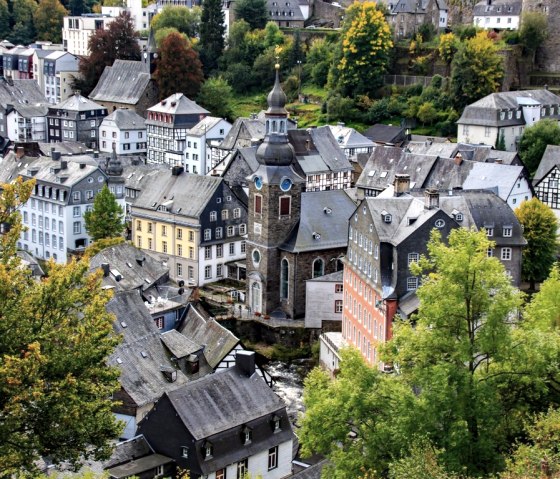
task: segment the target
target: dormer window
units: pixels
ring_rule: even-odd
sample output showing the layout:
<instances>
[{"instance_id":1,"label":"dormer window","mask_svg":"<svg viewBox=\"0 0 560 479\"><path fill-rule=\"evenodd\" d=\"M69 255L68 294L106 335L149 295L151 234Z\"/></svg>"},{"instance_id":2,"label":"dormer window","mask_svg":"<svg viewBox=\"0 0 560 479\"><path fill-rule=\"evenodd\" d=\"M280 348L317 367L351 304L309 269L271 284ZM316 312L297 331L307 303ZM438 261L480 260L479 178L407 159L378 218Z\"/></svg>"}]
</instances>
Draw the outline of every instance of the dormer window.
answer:
<instances>
[{"instance_id":1,"label":"dormer window","mask_svg":"<svg viewBox=\"0 0 560 479\"><path fill-rule=\"evenodd\" d=\"M392 215L386 212L387 211L382 211L381 214L382 220L386 223L391 223L392 221Z\"/></svg>"},{"instance_id":2,"label":"dormer window","mask_svg":"<svg viewBox=\"0 0 560 479\"><path fill-rule=\"evenodd\" d=\"M252 440L252 429L245 425L242 429L242 441L244 445L250 444Z\"/></svg>"},{"instance_id":3,"label":"dormer window","mask_svg":"<svg viewBox=\"0 0 560 479\"><path fill-rule=\"evenodd\" d=\"M207 440L203 443L202 450L202 452L205 459L209 459L213 457L213 446L211 442Z\"/></svg>"},{"instance_id":4,"label":"dormer window","mask_svg":"<svg viewBox=\"0 0 560 479\"><path fill-rule=\"evenodd\" d=\"M512 226L510 225L503 227L503 237L512 237Z\"/></svg>"},{"instance_id":5,"label":"dormer window","mask_svg":"<svg viewBox=\"0 0 560 479\"><path fill-rule=\"evenodd\" d=\"M281 417L278 415L274 414L272 417L271 422L272 428L274 432L280 431L281 429Z\"/></svg>"}]
</instances>

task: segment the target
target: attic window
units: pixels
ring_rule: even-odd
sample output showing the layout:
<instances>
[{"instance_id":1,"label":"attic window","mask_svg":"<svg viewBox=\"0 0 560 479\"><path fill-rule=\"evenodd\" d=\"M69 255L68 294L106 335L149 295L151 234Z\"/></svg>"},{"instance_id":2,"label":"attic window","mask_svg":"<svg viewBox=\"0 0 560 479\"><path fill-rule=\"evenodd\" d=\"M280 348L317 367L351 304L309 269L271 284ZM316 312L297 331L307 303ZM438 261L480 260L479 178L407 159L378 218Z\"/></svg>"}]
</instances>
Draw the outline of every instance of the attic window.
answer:
<instances>
[{"instance_id":1,"label":"attic window","mask_svg":"<svg viewBox=\"0 0 560 479\"><path fill-rule=\"evenodd\" d=\"M408 218L408 224L409 226L415 223L417 219L416 217L412 218Z\"/></svg>"},{"instance_id":2,"label":"attic window","mask_svg":"<svg viewBox=\"0 0 560 479\"><path fill-rule=\"evenodd\" d=\"M121 322L120 324L122 328L127 328L127 326L126 322L122 321Z\"/></svg>"},{"instance_id":3,"label":"attic window","mask_svg":"<svg viewBox=\"0 0 560 479\"><path fill-rule=\"evenodd\" d=\"M384 222L387 223L391 223L392 221L392 215L386 212L387 211L382 211L381 214L381 216Z\"/></svg>"},{"instance_id":4,"label":"attic window","mask_svg":"<svg viewBox=\"0 0 560 479\"><path fill-rule=\"evenodd\" d=\"M380 173L380 177L383 178L385 178L387 176L388 172L387 171L383 171Z\"/></svg>"},{"instance_id":5,"label":"attic window","mask_svg":"<svg viewBox=\"0 0 560 479\"><path fill-rule=\"evenodd\" d=\"M373 170L368 173L368 177L373 177L375 174L375 170Z\"/></svg>"},{"instance_id":6,"label":"attic window","mask_svg":"<svg viewBox=\"0 0 560 479\"><path fill-rule=\"evenodd\" d=\"M158 211L165 212L169 211L167 210L167 206L163 205L161 205L158 207Z\"/></svg>"},{"instance_id":7,"label":"attic window","mask_svg":"<svg viewBox=\"0 0 560 479\"><path fill-rule=\"evenodd\" d=\"M271 423L272 429L274 432L280 431L281 429L281 418L279 415L275 414L274 414L271 419Z\"/></svg>"},{"instance_id":8,"label":"attic window","mask_svg":"<svg viewBox=\"0 0 560 479\"><path fill-rule=\"evenodd\" d=\"M205 459L209 459L212 458L213 454L213 444L210 442L206 440L203 444L202 448L202 452L204 456Z\"/></svg>"},{"instance_id":9,"label":"attic window","mask_svg":"<svg viewBox=\"0 0 560 479\"><path fill-rule=\"evenodd\" d=\"M320 240L321 238L321 237L320 233L314 232L312 234L314 240Z\"/></svg>"},{"instance_id":10,"label":"attic window","mask_svg":"<svg viewBox=\"0 0 560 479\"><path fill-rule=\"evenodd\" d=\"M189 456L189 448L186 446L182 446L181 449L181 457L184 458L188 458Z\"/></svg>"},{"instance_id":11,"label":"attic window","mask_svg":"<svg viewBox=\"0 0 560 479\"><path fill-rule=\"evenodd\" d=\"M245 425L242 429L242 441L244 445L250 444L252 440L252 429Z\"/></svg>"}]
</instances>

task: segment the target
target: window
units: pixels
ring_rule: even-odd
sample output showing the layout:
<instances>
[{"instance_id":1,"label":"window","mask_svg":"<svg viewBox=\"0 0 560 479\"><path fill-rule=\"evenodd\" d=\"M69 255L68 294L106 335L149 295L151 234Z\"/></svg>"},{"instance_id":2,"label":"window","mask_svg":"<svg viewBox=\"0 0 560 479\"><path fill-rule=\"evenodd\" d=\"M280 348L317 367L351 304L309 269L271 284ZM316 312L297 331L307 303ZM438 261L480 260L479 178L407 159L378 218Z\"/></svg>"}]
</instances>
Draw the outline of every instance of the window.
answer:
<instances>
[{"instance_id":1,"label":"window","mask_svg":"<svg viewBox=\"0 0 560 479\"><path fill-rule=\"evenodd\" d=\"M270 470L274 469L278 467L278 446L276 446L270 449L269 448L268 457L268 470Z\"/></svg>"},{"instance_id":2,"label":"window","mask_svg":"<svg viewBox=\"0 0 560 479\"><path fill-rule=\"evenodd\" d=\"M281 197L279 200L279 212L280 216L289 216L291 211L291 197L287 196L289 197Z\"/></svg>"},{"instance_id":3,"label":"window","mask_svg":"<svg viewBox=\"0 0 560 479\"><path fill-rule=\"evenodd\" d=\"M73 197L73 201L80 201L81 199L81 193L78 191L74 191L72 197Z\"/></svg>"},{"instance_id":4,"label":"window","mask_svg":"<svg viewBox=\"0 0 560 479\"><path fill-rule=\"evenodd\" d=\"M493 231L494 231L493 227L485 227L486 233L488 237L492 237L493 235Z\"/></svg>"},{"instance_id":5,"label":"window","mask_svg":"<svg viewBox=\"0 0 560 479\"><path fill-rule=\"evenodd\" d=\"M343 293L343 284L335 284L335 293Z\"/></svg>"},{"instance_id":6,"label":"window","mask_svg":"<svg viewBox=\"0 0 560 479\"><path fill-rule=\"evenodd\" d=\"M504 247L502 248L501 249L501 260L507 260L507 261L511 260L512 253L512 249L509 247Z\"/></svg>"},{"instance_id":7,"label":"window","mask_svg":"<svg viewBox=\"0 0 560 479\"><path fill-rule=\"evenodd\" d=\"M74 222L73 226L73 230L74 234L80 234L81 232L81 222Z\"/></svg>"},{"instance_id":8,"label":"window","mask_svg":"<svg viewBox=\"0 0 560 479\"><path fill-rule=\"evenodd\" d=\"M178 240L182 240L183 238L182 228L177 228L177 238Z\"/></svg>"},{"instance_id":9,"label":"window","mask_svg":"<svg viewBox=\"0 0 560 479\"><path fill-rule=\"evenodd\" d=\"M217 277L222 277L223 275L223 266L222 264L218 264L216 267L216 271Z\"/></svg>"},{"instance_id":10,"label":"window","mask_svg":"<svg viewBox=\"0 0 560 479\"><path fill-rule=\"evenodd\" d=\"M241 241L241 253L246 253L246 241Z\"/></svg>"},{"instance_id":11,"label":"window","mask_svg":"<svg viewBox=\"0 0 560 479\"><path fill-rule=\"evenodd\" d=\"M491 133L491 127L487 126L486 125L485 130L484 136L486 137L490 137Z\"/></svg>"},{"instance_id":12,"label":"window","mask_svg":"<svg viewBox=\"0 0 560 479\"><path fill-rule=\"evenodd\" d=\"M222 220L227 220L229 216L229 210L225 209L221 211L221 216Z\"/></svg>"},{"instance_id":13,"label":"window","mask_svg":"<svg viewBox=\"0 0 560 479\"><path fill-rule=\"evenodd\" d=\"M222 244L218 244L217 246L216 244L216 257L219 258L223 257L223 246Z\"/></svg>"},{"instance_id":14,"label":"window","mask_svg":"<svg viewBox=\"0 0 560 479\"><path fill-rule=\"evenodd\" d=\"M261 214L262 212L262 196L260 195L255 195L255 199L254 212L256 214Z\"/></svg>"},{"instance_id":15,"label":"window","mask_svg":"<svg viewBox=\"0 0 560 479\"><path fill-rule=\"evenodd\" d=\"M193 231L189 231L189 242L193 242L194 240L194 233Z\"/></svg>"},{"instance_id":16,"label":"window","mask_svg":"<svg viewBox=\"0 0 560 479\"><path fill-rule=\"evenodd\" d=\"M189 259L194 259L194 249L193 247L189 247Z\"/></svg>"},{"instance_id":17,"label":"window","mask_svg":"<svg viewBox=\"0 0 560 479\"><path fill-rule=\"evenodd\" d=\"M512 227L510 226L507 226L503 227L503 236L506 237L511 237L512 235Z\"/></svg>"},{"instance_id":18,"label":"window","mask_svg":"<svg viewBox=\"0 0 560 479\"><path fill-rule=\"evenodd\" d=\"M493 250L492 248L488 248L487 251L487 257L492 257L493 255Z\"/></svg>"},{"instance_id":19,"label":"window","mask_svg":"<svg viewBox=\"0 0 560 479\"><path fill-rule=\"evenodd\" d=\"M235 227L233 226L228 226L227 229L227 236L229 237L234 236L235 232Z\"/></svg>"},{"instance_id":20,"label":"window","mask_svg":"<svg viewBox=\"0 0 560 479\"><path fill-rule=\"evenodd\" d=\"M137 224L136 231L140 231L141 233L142 229L142 224L141 220L137 220Z\"/></svg>"},{"instance_id":21,"label":"window","mask_svg":"<svg viewBox=\"0 0 560 479\"><path fill-rule=\"evenodd\" d=\"M206 241L211 239L211 229L205 229L204 232L204 240Z\"/></svg>"},{"instance_id":22,"label":"window","mask_svg":"<svg viewBox=\"0 0 560 479\"><path fill-rule=\"evenodd\" d=\"M216 239L221 239L223 236L223 229L222 227L218 227L217 229L216 227L215 235Z\"/></svg>"},{"instance_id":23,"label":"window","mask_svg":"<svg viewBox=\"0 0 560 479\"><path fill-rule=\"evenodd\" d=\"M211 266L209 265L207 266L205 266L204 275L205 275L205 279L210 279L212 274L211 273Z\"/></svg>"},{"instance_id":24,"label":"window","mask_svg":"<svg viewBox=\"0 0 560 479\"><path fill-rule=\"evenodd\" d=\"M151 222L148 222L147 225L147 231L148 233L152 233L153 230L152 229L153 227Z\"/></svg>"},{"instance_id":25,"label":"window","mask_svg":"<svg viewBox=\"0 0 560 479\"><path fill-rule=\"evenodd\" d=\"M288 283L289 265L288 261L285 257L281 262L280 287L280 299L288 299Z\"/></svg>"},{"instance_id":26,"label":"window","mask_svg":"<svg viewBox=\"0 0 560 479\"><path fill-rule=\"evenodd\" d=\"M216 471L215 476L216 479L226 479L226 469L224 468Z\"/></svg>"},{"instance_id":27,"label":"window","mask_svg":"<svg viewBox=\"0 0 560 479\"><path fill-rule=\"evenodd\" d=\"M205 246L204 251L204 255L205 259L212 259L212 247L210 246Z\"/></svg>"},{"instance_id":28,"label":"window","mask_svg":"<svg viewBox=\"0 0 560 479\"><path fill-rule=\"evenodd\" d=\"M324 261L319 258L314 260L313 265L312 277L314 278L316 277L323 276L324 274Z\"/></svg>"},{"instance_id":29,"label":"window","mask_svg":"<svg viewBox=\"0 0 560 479\"><path fill-rule=\"evenodd\" d=\"M233 211L233 218L240 218L241 214L241 209L239 208L235 208Z\"/></svg>"},{"instance_id":30,"label":"window","mask_svg":"<svg viewBox=\"0 0 560 479\"><path fill-rule=\"evenodd\" d=\"M181 449L181 457L186 458L190 457L189 456L188 451L188 447L186 446L182 446Z\"/></svg>"},{"instance_id":31,"label":"window","mask_svg":"<svg viewBox=\"0 0 560 479\"><path fill-rule=\"evenodd\" d=\"M412 265L410 264L413 263L417 263L419 259L419 254L417 253L409 253L408 256L408 266Z\"/></svg>"},{"instance_id":32,"label":"window","mask_svg":"<svg viewBox=\"0 0 560 479\"><path fill-rule=\"evenodd\" d=\"M335 300L335 313L342 313L343 309L343 301L341 300Z\"/></svg>"},{"instance_id":33,"label":"window","mask_svg":"<svg viewBox=\"0 0 560 479\"><path fill-rule=\"evenodd\" d=\"M167 236L167 226L162 224L161 229L162 236Z\"/></svg>"},{"instance_id":34,"label":"window","mask_svg":"<svg viewBox=\"0 0 560 479\"><path fill-rule=\"evenodd\" d=\"M416 277L411 277L407 278L407 291L411 291L417 289L418 285L418 278Z\"/></svg>"},{"instance_id":35,"label":"window","mask_svg":"<svg viewBox=\"0 0 560 479\"><path fill-rule=\"evenodd\" d=\"M210 221L213 222L217 220L217 212L215 211L211 211L210 214Z\"/></svg>"},{"instance_id":36,"label":"window","mask_svg":"<svg viewBox=\"0 0 560 479\"><path fill-rule=\"evenodd\" d=\"M231 256L235 255L235 243L229 243L229 255Z\"/></svg>"},{"instance_id":37,"label":"window","mask_svg":"<svg viewBox=\"0 0 560 479\"><path fill-rule=\"evenodd\" d=\"M167 253L168 251L168 245L167 241L162 241L162 251L163 253Z\"/></svg>"},{"instance_id":38,"label":"window","mask_svg":"<svg viewBox=\"0 0 560 479\"><path fill-rule=\"evenodd\" d=\"M242 431L242 440L244 445L251 443L252 439L252 431L249 427L245 426Z\"/></svg>"},{"instance_id":39,"label":"window","mask_svg":"<svg viewBox=\"0 0 560 479\"><path fill-rule=\"evenodd\" d=\"M164 327L164 317L162 316L155 318L154 321L155 324L158 329L163 329ZM185 457L187 456L182 456Z\"/></svg>"},{"instance_id":40,"label":"window","mask_svg":"<svg viewBox=\"0 0 560 479\"><path fill-rule=\"evenodd\" d=\"M241 461L237 463L237 479L244 479L248 471L248 458L246 458Z\"/></svg>"},{"instance_id":41,"label":"window","mask_svg":"<svg viewBox=\"0 0 560 479\"><path fill-rule=\"evenodd\" d=\"M204 444L203 448L203 452L206 459L211 458L213 455L213 447L211 443L207 441Z\"/></svg>"},{"instance_id":42,"label":"window","mask_svg":"<svg viewBox=\"0 0 560 479\"><path fill-rule=\"evenodd\" d=\"M153 243L152 238L148 238L148 249L151 250L153 249Z\"/></svg>"}]
</instances>

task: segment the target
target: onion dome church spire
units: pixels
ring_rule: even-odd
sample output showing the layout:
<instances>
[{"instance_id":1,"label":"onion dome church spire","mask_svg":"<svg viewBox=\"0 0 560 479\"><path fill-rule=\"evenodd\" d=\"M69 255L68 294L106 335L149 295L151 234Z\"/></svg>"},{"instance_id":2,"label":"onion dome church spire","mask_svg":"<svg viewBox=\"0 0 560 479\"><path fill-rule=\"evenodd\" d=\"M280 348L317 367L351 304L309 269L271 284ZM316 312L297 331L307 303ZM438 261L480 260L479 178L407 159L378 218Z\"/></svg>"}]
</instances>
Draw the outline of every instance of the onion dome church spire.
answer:
<instances>
[{"instance_id":1,"label":"onion dome church spire","mask_svg":"<svg viewBox=\"0 0 560 479\"><path fill-rule=\"evenodd\" d=\"M111 157L108 162L106 171L108 176L122 176L123 170L122 164L117 155L116 150L116 146L114 143L113 146Z\"/></svg>"},{"instance_id":2,"label":"onion dome church spire","mask_svg":"<svg viewBox=\"0 0 560 479\"><path fill-rule=\"evenodd\" d=\"M257 161L261 164L269 166L287 166L293 163L295 157L293 147L289 144L287 132L288 120L288 113L285 107L287 99L285 94L280 84L279 75L279 63L275 65L276 72L275 83L267 98L268 108L265 113L266 128L264 141L258 148L256 154Z\"/></svg>"}]
</instances>

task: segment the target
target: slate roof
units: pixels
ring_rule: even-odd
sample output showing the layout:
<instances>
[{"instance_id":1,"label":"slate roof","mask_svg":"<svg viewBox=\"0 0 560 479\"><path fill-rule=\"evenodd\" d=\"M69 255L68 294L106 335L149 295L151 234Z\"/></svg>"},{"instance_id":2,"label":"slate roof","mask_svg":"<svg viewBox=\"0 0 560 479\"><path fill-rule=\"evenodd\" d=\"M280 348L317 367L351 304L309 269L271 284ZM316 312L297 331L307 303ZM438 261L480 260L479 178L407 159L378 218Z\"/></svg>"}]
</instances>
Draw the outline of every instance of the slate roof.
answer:
<instances>
[{"instance_id":1,"label":"slate roof","mask_svg":"<svg viewBox=\"0 0 560 479\"><path fill-rule=\"evenodd\" d=\"M493 0L491 4L488 4L487 0L480 1L473 8L473 16L520 16L522 9L522 4L521 0Z\"/></svg>"},{"instance_id":2,"label":"slate roof","mask_svg":"<svg viewBox=\"0 0 560 479\"><path fill-rule=\"evenodd\" d=\"M500 118L500 111L505 110L516 110L520 108L520 105L527 102L543 105L560 105L560 97L548 90L544 89L538 90L513 91L507 92L493 93L467 106L464 110L461 117L457 122L459 124L478 125L485 126L504 126L523 125L526 123L523 115L518 119L514 114L510 120L507 116L502 120ZM559 119L560 112L556 113L558 114L546 117Z\"/></svg>"},{"instance_id":3,"label":"slate roof","mask_svg":"<svg viewBox=\"0 0 560 479\"><path fill-rule=\"evenodd\" d=\"M40 90L36 80L31 79L21 80L15 79L9 81L2 77L0 79L0 103L5 109L8 104L28 104L32 105L40 103L44 104L48 103L42 92Z\"/></svg>"},{"instance_id":4,"label":"slate roof","mask_svg":"<svg viewBox=\"0 0 560 479\"><path fill-rule=\"evenodd\" d=\"M269 12L271 21L303 21L305 20L298 3L292 2L288 0L267 0L267 8Z\"/></svg>"},{"instance_id":5,"label":"slate roof","mask_svg":"<svg viewBox=\"0 0 560 479\"><path fill-rule=\"evenodd\" d=\"M159 466L174 462L174 460L166 456L159 454L152 454L150 455L135 459L121 465L110 468L107 472L112 478L121 479L125 479L131 477L137 477L146 472L155 469Z\"/></svg>"},{"instance_id":6,"label":"slate roof","mask_svg":"<svg viewBox=\"0 0 560 479\"><path fill-rule=\"evenodd\" d=\"M555 166L560 167L560 146L552 145L547 145L546 149L540 162L536 172L533 178L533 184L537 185Z\"/></svg>"},{"instance_id":7,"label":"slate roof","mask_svg":"<svg viewBox=\"0 0 560 479\"><path fill-rule=\"evenodd\" d=\"M89 149L89 147L83 143L76 141L68 141L64 141L55 143L38 142L38 146L41 153L45 156L50 156L53 148L56 152L61 152L62 156L78 154L83 153Z\"/></svg>"},{"instance_id":8,"label":"slate roof","mask_svg":"<svg viewBox=\"0 0 560 479\"><path fill-rule=\"evenodd\" d=\"M14 151L9 151L6 155L0 162L0 183L9 183L17 177L21 171L25 171L27 167L35 162L37 158L28 156L24 156L18 159Z\"/></svg>"},{"instance_id":9,"label":"slate roof","mask_svg":"<svg viewBox=\"0 0 560 479\"><path fill-rule=\"evenodd\" d=\"M77 111L78 112L96 110L105 110L104 106L98 104L91 100L76 93L64 101L58 104L49 106L51 110L56 110Z\"/></svg>"},{"instance_id":10,"label":"slate roof","mask_svg":"<svg viewBox=\"0 0 560 479\"><path fill-rule=\"evenodd\" d=\"M222 121L222 118L210 116L205 116L201 121L191 128L189 129L188 134L192 136L198 136L200 137L205 135L221 121Z\"/></svg>"},{"instance_id":11,"label":"slate roof","mask_svg":"<svg viewBox=\"0 0 560 479\"><path fill-rule=\"evenodd\" d=\"M176 330L171 330L161 334L161 339L170 352L177 358L184 358L202 349L201 345L193 341Z\"/></svg>"},{"instance_id":12,"label":"slate roof","mask_svg":"<svg viewBox=\"0 0 560 479\"><path fill-rule=\"evenodd\" d=\"M108 263L111 270L117 271L122 275L122 279L118 282L112 273L102 279L103 285L112 287L119 291L128 291L138 289L141 291L148 288L169 274L169 269L149 255L130 244L123 243L118 245L109 247L101 251L91 258L90 263L90 271L94 271L99 269L103 263Z\"/></svg>"},{"instance_id":13,"label":"slate roof","mask_svg":"<svg viewBox=\"0 0 560 479\"><path fill-rule=\"evenodd\" d=\"M218 148L225 150L231 150L251 146L251 139L262 141L265 135L265 123L257 119L243 118L237 118L234 122L230 130Z\"/></svg>"},{"instance_id":14,"label":"slate roof","mask_svg":"<svg viewBox=\"0 0 560 479\"><path fill-rule=\"evenodd\" d=\"M120 442L115 445L109 460L104 463L104 468L107 469L119 465L132 459L142 457L153 453L153 450L143 435L138 435L128 440Z\"/></svg>"},{"instance_id":15,"label":"slate roof","mask_svg":"<svg viewBox=\"0 0 560 479\"><path fill-rule=\"evenodd\" d=\"M312 465L305 469L291 476L291 479L321 479L323 469L329 462L326 458L324 460L316 464Z\"/></svg>"},{"instance_id":16,"label":"slate roof","mask_svg":"<svg viewBox=\"0 0 560 479\"><path fill-rule=\"evenodd\" d=\"M192 382L180 389L167 393L170 401L177 413L179 418L197 441L239 425L243 425L261 417L274 414L285 409L285 405L258 374L248 377L235 366Z\"/></svg>"},{"instance_id":17,"label":"slate roof","mask_svg":"<svg viewBox=\"0 0 560 479\"><path fill-rule=\"evenodd\" d=\"M139 407L153 402L159 399L164 392L176 389L187 383L188 379L170 360L168 355L160 338L160 332L157 328L152 317L147 310L138 290L117 293L107 305L107 310L117 316L113 326L115 333L123 335L123 340L108 360L109 365L119 368L121 373L119 380L122 387ZM162 372L162 367L176 369L177 377L175 382L170 382L166 380Z\"/></svg>"},{"instance_id":18,"label":"slate roof","mask_svg":"<svg viewBox=\"0 0 560 479\"><path fill-rule=\"evenodd\" d=\"M25 118L32 119L30 118L42 117L46 116L48 111L48 106L44 104L21 104L17 103L13 105L13 109L18 112L19 115Z\"/></svg>"},{"instance_id":19,"label":"slate roof","mask_svg":"<svg viewBox=\"0 0 560 479\"><path fill-rule=\"evenodd\" d=\"M173 176L171 170L165 170L151 176L149 185L141 190L134 206L149 210L156 211L159 206L169 201L173 201L172 206L168 206L167 211L172 211L173 214L197 219L203 211L208 201L221 184L223 178L185 173Z\"/></svg>"},{"instance_id":20,"label":"slate roof","mask_svg":"<svg viewBox=\"0 0 560 479\"><path fill-rule=\"evenodd\" d=\"M132 130L145 129L145 120L142 116L138 115L135 111L123 108L119 108L114 111L103 119L101 126L113 124L121 130Z\"/></svg>"},{"instance_id":21,"label":"slate roof","mask_svg":"<svg viewBox=\"0 0 560 479\"><path fill-rule=\"evenodd\" d=\"M296 253L307 251L316 251L325 249L346 247L348 240L348 220L357 207L344 190L330 190L325 191L302 193L301 200L300 220L280 249Z\"/></svg>"},{"instance_id":22,"label":"slate roof","mask_svg":"<svg viewBox=\"0 0 560 479\"><path fill-rule=\"evenodd\" d=\"M210 366L215 369L219 364L239 342L239 339L213 319L206 317L198 311L194 305L190 304L185 318L178 331L193 342L204 346L203 354Z\"/></svg>"},{"instance_id":23,"label":"slate roof","mask_svg":"<svg viewBox=\"0 0 560 479\"><path fill-rule=\"evenodd\" d=\"M364 136L370 139L374 142L378 142L387 144L388 143L394 144L400 138L404 139L406 129L404 127L398 126L379 124L375 124L362 133Z\"/></svg>"},{"instance_id":24,"label":"slate roof","mask_svg":"<svg viewBox=\"0 0 560 479\"><path fill-rule=\"evenodd\" d=\"M166 113L176 115L208 114L209 112L192 100L191 100L182 93L176 93L163 100L148 109L148 111L155 112Z\"/></svg>"},{"instance_id":25,"label":"slate roof","mask_svg":"<svg viewBox=\"0 0 560 479\"><path fill-rule=\"evenodd\" d=\"M336 272L317 277L308 280L306 281L323 282L342 282L343 280L343 271L336 271Z\"/></svg>"},{"instance_id":26,"label":"slate roof","mask_svg":"<svg viewBox=\"0 0 560 479\"><path fill-rule=\"evenodd\" d=\"M169 165L161 164L147 164L142 163L138 164L127 164L123 165L123 178L125 178L125 187L141 191L145 187L151 184L153 177L157 177L164 172L169 171ZM128 198L126 202L134 203L137 201L133 198Z\"/></svg>"},{"instance_id":27,"label":"slate roof","mask_svg":"<svg viewBox=\"0 0 560 479\"><path fill-rule=\"evenodd\" d=\"M28 164L28 168L20 170L20 174L25 177L31 177L26 170L33 167L37 172L32 177L36 179L51 183L58 183L57 178L64 177L65 179L62 185L69 187L80 181L94 172L99 170L97 165L85 164L82 169L80 162L71 161L67 161L67 168L56 173L50 169L54 167L61 168L61 161L55 161L48 157L38 157Z\"/></svg>"},{"instance_id":28,"label":"slate roof","mask_svg":"<svg viewBox=\"0 0 560 479\"><path fill-rule=\"evenodd\" d=\"M146 71L146 67L142 61L122 60L116 59L112 66L106 66L96 86L88 97L95 101L103 101L136 105L144 93L151 79L150 73Z\"/></svg>"},{"instance_id":29,"label":"slate roof","mask_svg":"<svg viewBox=\"0 0 560 479\"><path fill-rule=\"evenodd\" d=\"M462 158L471 161L492 162L507 164L523 165L516 152L496 150L491 145L459 143L444 143L422 142L411 142L407 145L406 150L416 154L435 155L448 158L453 158L459 153L461 153Z\"/></svg>"},{"instance_id":30,"label":"slate roof","mask_svg":"<svg viewBox=\"0 0 560 479\"><path fill-rule=\"evenodd\" d=\"M373 147L374 145L373 141L355 130L354 128L347 127L342 124L328 126L336 141L344 148Z\"/></svg>"}]
</instances>

